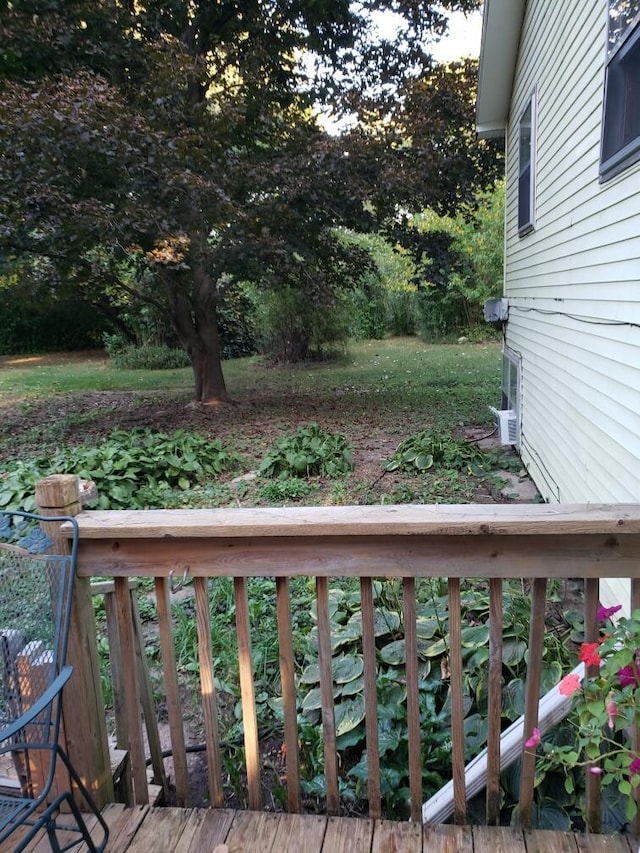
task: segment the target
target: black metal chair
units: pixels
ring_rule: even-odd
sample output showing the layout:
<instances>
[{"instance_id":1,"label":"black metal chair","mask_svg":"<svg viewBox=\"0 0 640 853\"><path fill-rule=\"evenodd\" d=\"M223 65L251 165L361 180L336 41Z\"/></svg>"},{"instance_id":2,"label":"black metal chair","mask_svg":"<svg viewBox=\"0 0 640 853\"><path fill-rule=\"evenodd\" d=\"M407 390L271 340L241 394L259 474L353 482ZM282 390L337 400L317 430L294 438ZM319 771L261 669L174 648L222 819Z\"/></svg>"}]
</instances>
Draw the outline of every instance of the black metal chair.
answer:
<instances>
[{"instance_id":1,"label":"black metal chair","mask_svg":"<svg viewBox=\"0 0 640 853\"><path fill-rule=\"evenodd\" d=\"M59 853L84 842L90 851L104 851L108 837L108 828L92 798L59 743L62 706L62 690L72 673L72 667L65 665L78 541L77 523L71 518L42 518L32 514L0 511L0 848L17 852L25 849L38 833L45 829L52 850ZM70 522L74 530L70 554L51 554L53 543L38 524L44 522ZM97 819L92 831L101 838L100 845L95 842L72 793L73 784Z\"/></svg>"}]
</instances>

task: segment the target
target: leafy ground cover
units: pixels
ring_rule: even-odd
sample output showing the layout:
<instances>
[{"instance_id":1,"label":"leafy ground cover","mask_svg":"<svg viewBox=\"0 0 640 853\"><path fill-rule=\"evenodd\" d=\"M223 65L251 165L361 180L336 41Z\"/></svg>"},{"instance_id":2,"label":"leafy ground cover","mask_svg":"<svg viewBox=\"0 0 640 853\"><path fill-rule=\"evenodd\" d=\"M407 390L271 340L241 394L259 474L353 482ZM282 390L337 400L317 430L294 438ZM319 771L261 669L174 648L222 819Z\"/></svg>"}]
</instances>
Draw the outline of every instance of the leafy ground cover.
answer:
<instances>
[{"instance_id":1,"label":"leafy ground cover","mask_svg":"<svg viewBox=\"0 0 640 853\"><path fill-rule=\"evenodd\" d=\"M270 369L257 358L234 359L224 364L233 403L223 407L190 406L191 378L188 369L154 371L116 370L102 353L85 353L73 357L55 356L8 357L0 360L0 469L6 480L8 463L50 456L64 448L95 446L111 441L112 431L148 428L169 435L178 429L219 441L225 453L239 457L238 463L217 475L191 482L188 494L181 487L162 490L163 506L201 505L206 506L277 504L297 502L331 504L390 502L460 502L496 499L495 478L446 465L436 465L426 474L420 470L384 470L400 443L429 429L442 439L479 438L492 430L492 417L487 406L498 401L500 385L500 349L498 344L427 345L413 337L353 344L339 363ZM338 478L318 474L310 477L289 476L275 480L256 474L278 443L314 423L333 436L343 437L354 465Z\"/></svg>"},{"instance_id":2,"label":"leafy ground cover","mask_svg":"<svg viewBox=\"0 0 640 853\"><path fill-rule=\"evenodd\" d=\"M100 506L229 506L427 502L493 502L501 499L498 468L519 469L518 458L479 441L494 428L488 406L497 402L500 388L500 350L497 344L430 346L410 337L355 344L339 363L271 369L256 358L232 360L225 367L234 402L216 407L190 405L191 378L187 370L144 371L116 370L99 352L66 357L7 358L0 361L0 506L20 504L32 491L33 481L49 471L73 471L98 482ZM331 588L337 716L341 754L341 794L346 808L360 814L366 782L358 597L357 585L336 579ZM384 617L377 631L386 814L402 817L406 804L406 721L403 716L404 635L400 586L393 580L376 585L376 606ZM435 580L419 583L421 696L425 732L425 797L434 792L449 775L447 655L448 617L444 591ZM249 585L251 622L258 626L253 649L263 760L273 809L284 803L274 583L257 577ZM318 721L313 582L301 577L292 582L292 612L298 666L302 777L307 809L323 807L322 744ZM242 805L242 745L232 583L223 577L209 584L213 647L221 708L229 805ZM487 591L477 582L463 589L465 674L468 757L486 741ZM522 712L528 626L528 592L517 583L505 590L506 636L504 721L506 725ZM187 592L173 607L178 666L183 680L191 738L198 740L202 729L197 703L197 649L193 601ZM553 591L545 654L545 685L557 681L566 662L566 598L562 589ZM540 824L566 828L578 810L578 792L559 794L563 782L550 771L540 795L547 803ZM140 581L140 600L148 655L162 702L155 607L146 581ZM206 802L206 764L192 766L195 801ZM111 702L106 637L99 640L105 698ZM517 800L517 773L505 776L505 804ZM104 611L98 600L98 625L104 627Z\"/></svg>"}]
</instances>

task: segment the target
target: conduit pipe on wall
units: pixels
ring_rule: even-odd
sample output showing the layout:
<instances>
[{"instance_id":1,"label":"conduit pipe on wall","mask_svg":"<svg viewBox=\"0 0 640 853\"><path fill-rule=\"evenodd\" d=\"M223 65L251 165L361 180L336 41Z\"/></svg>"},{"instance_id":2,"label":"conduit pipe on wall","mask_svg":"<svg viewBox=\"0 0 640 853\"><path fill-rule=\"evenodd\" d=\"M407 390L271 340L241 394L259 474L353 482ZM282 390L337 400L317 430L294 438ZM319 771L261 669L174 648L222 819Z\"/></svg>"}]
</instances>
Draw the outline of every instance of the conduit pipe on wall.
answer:
<instances>
[{"instance_id":1,"label":"conduit pipe on wall","mask_svg":"<svg viewBox=\"0 0 640 853\"><path fill-rule=\"evenodd\" d=\"M542 735L567 716L572 706L572 699L560 693L557 685L540 699L538 711L538 727ZM453 782L451 780L422 805L422 822L443 823L451 816L454 810ZM510 766L522 753L524 737L524 715L503 732L500 739L500 771ZM486 787L487 765L487 749L485 749L465 767L465 776L466 798L470 799ZM585 665L581 663L570 672L583 680L585 673Z\"/></svg>"}]
</instances>

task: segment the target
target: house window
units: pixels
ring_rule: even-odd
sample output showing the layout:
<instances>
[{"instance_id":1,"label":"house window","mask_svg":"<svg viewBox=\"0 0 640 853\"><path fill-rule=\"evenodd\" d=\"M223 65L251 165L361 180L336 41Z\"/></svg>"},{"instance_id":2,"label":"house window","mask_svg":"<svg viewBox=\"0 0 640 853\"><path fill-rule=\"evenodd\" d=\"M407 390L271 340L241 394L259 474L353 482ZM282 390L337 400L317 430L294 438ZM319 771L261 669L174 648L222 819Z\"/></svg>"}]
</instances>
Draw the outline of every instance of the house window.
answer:
<instances>
[{"instance_id":1,"label":"house window","mask_svg":"<svg viewBox=\"0 0 640 853\"><path fill-rule=\"evenodd\" d=\"M535 95L532 95L521 117L519 127L519 175L518 198L518 232L521 237L532 230L534 226L535 153Z\"/></svg>"},{"instance_id":2,"label":"house window","mask_svg":"<svg viewBox=\"0 0 640 853\"><path fill-rule=\"evenodd\" d=\"M600 173L602 181L610 178L640 159L640 0L609 0L608 13L609 17L607 62L606 66Z\"/></svg>"}]
</instances>

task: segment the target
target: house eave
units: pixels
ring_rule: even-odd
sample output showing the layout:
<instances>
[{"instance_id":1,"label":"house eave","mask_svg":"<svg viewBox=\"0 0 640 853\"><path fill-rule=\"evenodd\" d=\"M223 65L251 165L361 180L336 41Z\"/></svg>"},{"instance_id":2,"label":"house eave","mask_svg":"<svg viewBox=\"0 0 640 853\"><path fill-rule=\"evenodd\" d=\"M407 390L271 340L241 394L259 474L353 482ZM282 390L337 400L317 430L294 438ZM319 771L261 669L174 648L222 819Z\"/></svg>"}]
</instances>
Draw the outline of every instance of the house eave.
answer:
<instances>
[{"instance_id":1,"label":"house eave","mask_svg":"<svg viewBox=\"0 0 640 853\"><path fill-rule=\"evenodd\" d=\"M508 117L522 24L526 4L526 0L484 0L483 24L476 109L476 129L479 137L492 137L504 135Z\"/></svg>"}]
</instances>

